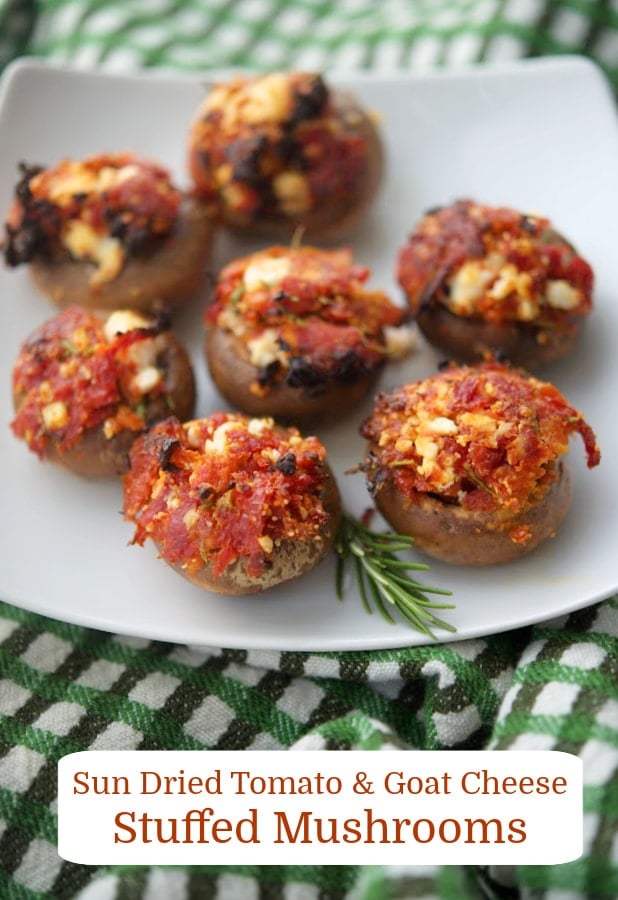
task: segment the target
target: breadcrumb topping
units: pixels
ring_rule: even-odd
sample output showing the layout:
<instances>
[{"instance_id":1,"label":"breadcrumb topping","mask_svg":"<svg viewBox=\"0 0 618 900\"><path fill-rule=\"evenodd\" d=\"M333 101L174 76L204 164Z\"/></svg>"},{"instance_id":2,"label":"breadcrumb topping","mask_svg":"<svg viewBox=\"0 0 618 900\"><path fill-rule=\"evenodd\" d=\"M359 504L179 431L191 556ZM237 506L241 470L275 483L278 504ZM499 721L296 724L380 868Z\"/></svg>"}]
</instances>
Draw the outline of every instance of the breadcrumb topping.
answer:
<instances>
[{"instance_id":1,"label":"breadcrumb topping","mask_svg":"<svg viewBox=\"0 0 618 900\"><path fill-rule=\"evenodd\" d=\"M128 311L116 311L105 320L78 307L68 307L43 325L23 343L13 370L13 392L17 402L17 413L11 425L13 432L40 456L44 456L51 439L61 452L73 447L88 429L102 425L105 438L110 439L123 430L140 431L145 427L148 398L166 395L163 371L156 364L163 347L162 325L157 320Z\"/></svg>"},{"instance_id":2,"label":"breadcrumb topping","mask_svg":"<svg viewBox=\"0 0 618 900\"><path fill-rule=\"evenodd\" d=\"M319 75L301 72L273 72L248 78L239 77L214 85L206 96L191 129L189 140L190 166L198 196L212 207L215 214L228 210L248 224L264 217L302 219L327 198L348 205L358 192L359 183L365 176L369 150L362 116L353 111L343 113L336 108L331 91Z\"/></svg>"},{"instance_id":3,"label":"breadcrumb topping","mask_svg":"<svg viewBox=\"0 0 618 900\"><path fill-rule=\"evenodd\" d=\"M193 573L210 564L214 576L220 575L240 558L246 561L248 576L259 576L270 564L274 552L285 542L321 542L329 515L322 500L327 476L324 447L316 436L302 437L295 428L281 429L270 419L250 419L237 413L219 413L183 424L173 417L157 424L132 446L130 468L124 483L124 516L136 525L133 543L143 544L149 537L155 541L164 559Z\"/></svg>"},{"instance_id":4,"label":"breadcrumb topping","mask_svg":"<svg viewBox=\"0 0 618 900\"><path fill-rule=\"evenodd\" d=\"M52 168L21 165L22 176L16 188L14 201L7 218L4 250L6 262L12 266L30 262L36 257L53 258L61 252L78 261L88 261L94 265L89 284L94 287L117 278L128 257L150 252L174 227L180 210L181 194L173 185L167 170L153 162L139 158L130 153L102 154L78 161L65 159Z\"/></svg>"},{"instance_id":5,"label":"breadcrumb topping","mask_svg":"<svg viewBox=\"0 0 618 900\"><path fill-rule=\"evenodd\" d=\"M600 452L594 433L579 411L572 407L553 385L492 361L475 366L450 367L425 379L379 395L373 413L363 424L361 433L371 444L364 467L372 490L376 493L385 481L392 481L405 497L428 494L470 510L505 510L515 513L525 510L541 496L556 475L556 461L567 452L570 436L577 433L583 438L589 468L599 464Z\"/></svg>"},{"instance_id":6,"label":"breadcrumb topping","mask_svg":"<svg viewBox=\"0 0 618 900\"><path fill-rule=\"evenodd\" d=\"M214 303L206 312L207 325L223 328L242 343L249 361L259 372L251 388L256 395L266 395L275 384L283 382L315 395L322 392L329 382L352 383L381 367L386 359L407 354L413 345L404 335L411 330L405 326L406 312L392 302L384 292L366 288L369 269L354 264L350 249L323 250L307 246L298 248L275 246L230 263L222 270L217 284Z\"/></svg>"},{"instance_id":7,"label":"breadcrumb topping","mask_svg":"<svg viewBox=\"0 0 618 900\"><path fill-rule=\"evenodd\" d=\"M468 200L460 200L452 205L430 211L421 220L400 253L398 263L398 278L414 314L427 304L440 303L457 316L476 317L492 323L512 322L532 323L542 330L568 326L573 318L588 315L592 307L593 272L590 266L553 227L549 219L503 207L492 207Z\"/></svg>"}]
</instances>

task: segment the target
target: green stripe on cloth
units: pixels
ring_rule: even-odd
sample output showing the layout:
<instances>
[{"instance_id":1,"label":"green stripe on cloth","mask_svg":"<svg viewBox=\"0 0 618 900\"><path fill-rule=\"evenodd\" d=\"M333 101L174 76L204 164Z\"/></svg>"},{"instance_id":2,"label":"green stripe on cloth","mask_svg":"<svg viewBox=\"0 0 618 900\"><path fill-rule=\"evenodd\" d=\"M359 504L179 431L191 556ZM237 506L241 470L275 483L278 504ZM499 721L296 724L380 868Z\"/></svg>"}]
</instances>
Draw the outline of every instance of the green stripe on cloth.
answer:
<instances>
[{"instance_id":1,"label":"green stripe on cloth","mask_svg":"<svg viewBox=\"0 0 618 900\"><path fill-rule=\"evenodd\" d=\"M215 696L231 713L223 733L244 742L242 727L253 726L245 711L260 696L266 707L257 720L260 725L281 718L292 731L285 735L285 746L349 748L436 747L435 717L450 718L454 744L483 746L483 720L492 745L502 748L540 734L559 750L567 742L581 750L598 744L615 754L617 725L603 719L604 705L615 704L617 605L614 599L583 614L575 614L558 628L542 627L493 640L406 649L380 654L381 679L371 682L372 654L284 654L286 672L246 665L246 654L217 650L201 653L145 641L121 639L58 623L12 607L0 607L8 633L1 649L0 674L16 690L14 712L0 721L4 755L19 747L35 767L54 762L62 753L95 745L110 724L129 724L175 745L204 746L198 736L187 734L197 703ZM36 770L20 795L5 789L3 810L6 827L0 858L4 870L20 872L29 847L36 838L52 842L55 820L51 811L42 819ZM615 835L615 780L609 779L609 786L586 785L586 815L604 817L596 829L590 856L573 866L577 884L598 883L599 897L612 895L616 867L594 854L606 849L610 833ZM124 686L139 694L140 683L157 672L173 678L167 698L156 711L127 696L113 696L114 686ZM576 715L535 713L534 707L551 684L569 685L577 694L572 705ZM85 715L60 735L37 724L60 703L80 705ZM103 877L106 873L62 864L54 882L65 892ZM109 881L127 896L138 897L135 879L114 870ZM538 867L533 876L559 886L566 877L560 868ZM294 690L300 699L293 721L277 707ZM471 731L461 712L471 705L477 725ZM406 874L401 883L388 877L393 897L410 876ZM222 871L243 879L251 877L234 867ZM584 666L586 650L592 648L594 666ZM73 683L57 676L59 671L78 675ZM447 896L433 879L433 897ZM120 732L120 740L131 746L131 734ZM47 672L36 668L41 658L47 660ZM95 721L92 730L83 730L82 721ZM533 877L526 866L519 880ZM214 890L212 869L205 878ZM192 873L194 887L205 882ZM579 668L573 664L574 654L581 656ZM521 665L513 666L523 646ZM510 704L507 688L516 695ZM497 711L503 698L504 716ZM599 718L584 712L594 708ZM15 812L30 809L30 817ZM349 680L337 677L342 670ZM321 669L329 676L313 674Z\"/></svg>"},{"instance_id":2,"label":"green stripe on cloth","mask_svg":"<svg viewBox=\"0 0 618 900\"><path fill-rule=\"evenodd\" d=\"M55 818L50 806L46 818L39 824L42 796L51 806L56 798L45 793L50 769L62 754L98 746L115 727L115 748L228 746L236 750L271 733L270 747L303 747L303 741L326 741L328 746L378 748L436 745L437 728L431 724L433 714L446 721L453 703L456 741L462 705L474 708L475 728L494 713L511 679L518 641L511 637L436 648L416 648L370 654L257 654L261 667L247 665L247 653L214 649L200 653L154 642L119 638L51 620L7 605L0 605L0 618L5 636L0 649L0 675L8 688L1 696L9 714L0 719L0 765L16 749L23 755L23 769L29 773L16 792L5 787L5 830L0 842L0 868L13 873L15 883L25 876L32 891L43 883L51 896L77 896L93 879L108 878L114 895L140 897L136 874L98 871L63 862L46 882L46 873L30 874L26 861L35 841L47 841L52 852ZM307 870L319 897L346 897L359 879L355 870L345 869L338 875L340 886L320 883L327 876ZM167 678L165 695L155 710L138 699L143 685L153 677ZM211 705L201 718L202 707L213 701L224 709L220 738L206 741L199 736L212 734ZM201 878L192 872L191 883L197 897L207 882L216 898L217 879L211 870ZM227 874L251 881L250 870L225 869ZM278 869L276 878L287 884L288 872Z\"/></svg>"},{"instance_id":3,"label":"green stripe on cloth","mask_svg":"<svg viewBox=\"0 0 618 900\"><path fill-rule=\"evenodd\" d=\"M36 891L32 891L25 886L17 883L8 875L0 869L0 896L7 898L7 900L49 900L49 895Z\"/></svg>"},{"instance_id":4,"label":"green stripe on cloth","mask_svg":"<svg viewBox=\"0 0 618 900\"><path fill-rule=\"evenodd\" d=\"M565 891L565 897L615 898L618 894L618 860L616 855L618 828L618 702L615 695L618 682L618 600L611 598L603 604L572 614L565 621L533 629L530 642L514 675L513 684L505 699L493 732L491 747L495 749L520 749L540 747L574 753L584 760L584 782L585 852L582 858L574 862L551 867L531 866L517 868L516 879L524 897L545 897L548 891Z\"/></svg>"},{"instance_id":5,"label":"green stripe on cloth","mask_svg":"<svg viewBox=\"0 0 618 900\"><path fill-rule=\"evenodd\" d=\"M555 0L539 4L513 0L453 0L449 3L428 3L385 0L378 4L322 2L318 0L182 0L157 0L156 4L138 0L41 0L39 20L27 52L54 59L114 68L161 66L190 71L231 67L331 69L335 67L383 69L454 65L497 58L585 52L603 68L614 87L618 89L618 51L614 42L618 13L613 3L590 0Z\"/></svg>"},{"instance_id":6,"label":"green stripe on cloth","mask_svg":"<svg viewBox=\"0 0 618 900\"><path fill-rule=\"evenodd\" d=\"M37 0L10 0L0 5L0 70L15 58L28 52L33 29L36 21L37 7Z\"/></svg>"},{"instance_id":7,"label":"green stripe on cloth","mask_svg":"<svg viewBox=\"0 0 618 900\"><path fill-rule=\"evenodd\" d=\"M26 830L31 838L40 838L54 844L57 839L56 821L48 807L43 804L38 804L18 794L10 792L5 789L0 789L0 818L4 819L9 825L19 825L22 830Z\"/></svg>"},{"instance_id":8,"label":"green stripe on cloth","mask_svg":"<svg viewBox=\"0 0 618 900\"><path fill-rule=\"evenodd\" d=\"M392 869L376 869L366 875L359 896L363 900L434 900L483 900L490 900L489 896L481 890L478 877L474 870L463 867L446 867L433 871L429 874L415 878Z\"/></svg>"}]
</instances>

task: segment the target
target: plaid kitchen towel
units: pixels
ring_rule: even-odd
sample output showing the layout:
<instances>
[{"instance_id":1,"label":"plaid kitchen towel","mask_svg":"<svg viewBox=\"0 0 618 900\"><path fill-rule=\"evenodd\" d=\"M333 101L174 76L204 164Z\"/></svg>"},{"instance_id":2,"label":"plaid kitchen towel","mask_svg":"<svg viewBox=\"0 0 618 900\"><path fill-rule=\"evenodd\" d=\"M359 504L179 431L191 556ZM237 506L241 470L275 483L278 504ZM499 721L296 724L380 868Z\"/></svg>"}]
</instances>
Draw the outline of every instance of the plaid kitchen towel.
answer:
<instances>
[{"instance_id":1,"label":"plaid kitchen towel","mask_svg":"<svg viewBox=\"0 0 618 900\"><path fill-rule=\"evenodd\" d=\"M437 646L343 654L225 650L195 651L184 647L114 636L47 619L4 604L0 612L0 896L27 900L77 897L81 900L117 900L207 898L218 900L376 900L383 898L543 898L549 900L617 897L618 890L618 600L613 599L563 619L508 634ZM448 867L431 870L336 867L239 867L101 869L64 862L56 854L56 763L65 754L85 749L374 750L389 749L558 749L578 755L584 760L585 853L578 861L556 866L527 866L511 872Z\"/></svg>"},{"instance_id":2,"label":"plaid kitchen towel","mask_svg":"<svg viewBox=\"0 0 618 900\"><path fill-rule=\"evenodd\" d=\"M121 70L147 66L162 66L194 71L232 66L263 68L331 69L335 68L410 69L553 54L585 53L595 60L618 89L618 0L365 0L128 0L0 0L0 63L25 52L81 66Z\"/></svg>"},{"instance_id":3,"label":"plaid kitchen towel","mask_svg":"<svg viewBox=\"0 0 618 900\"><path fill-rule=\"evenodd\" d=\"M533 628L464 642L367 653L275 653L214 648L197 652L184 647L106 634L55 621L0 602L0 897L10 900L310 900L401 900L405 898L591 900L618 897L618 600L609 598L602 604ZM466 867L402 868L320 866L147 868L98 868L63 862L56 853L57 761L65 754L86 749L377 750L392 749L560 749L584 759L584 856L573 863L508 870ZM595 60L618 90L618 0L295 0L0 0L0 66L19 55L37 55L82 66L121 70L149 66L194 70L224 67L413 69L546 54L583 53Z\"/></svg>"}]
</instances>

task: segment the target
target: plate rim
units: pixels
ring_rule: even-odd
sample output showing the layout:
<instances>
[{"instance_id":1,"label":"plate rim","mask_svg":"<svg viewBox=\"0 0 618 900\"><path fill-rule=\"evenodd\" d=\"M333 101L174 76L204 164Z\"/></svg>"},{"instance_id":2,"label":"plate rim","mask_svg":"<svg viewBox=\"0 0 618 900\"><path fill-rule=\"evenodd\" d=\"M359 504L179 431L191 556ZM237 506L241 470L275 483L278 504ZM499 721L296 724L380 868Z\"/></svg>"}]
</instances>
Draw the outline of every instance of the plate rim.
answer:
<instances>
[{"instance_id":1,"label":"plate rim","mask_svg":"<svg viewBox=\"0 0 618 900\"><path fill-rule=\"evenodd\" d=\"M499 60L472 61L450 66L435 66L412 69L395 68L373 69L334 68L326 70L328 78L338 81L349 79L359 82L389 81L450 80L472 79L494 75L513 75L543 71L579 68L597 76L613 100L610 83L601 66L593 59L583 54L565 53L552 56L528 57ZM23 72L36 71L52 71L70 76L98 79L147 81L154 80L184 83L192 83L230 77L235 74L270 71L264 68L233 66L199 70L175 69L171 67L132 68L124 70L101 67L84 67L71 62L31 55L24 55L11 60L5 67L0 78L0 85L5 91L12 81ZM4 97L0 89L0 109Z\"/></svg>"}]
</instances>

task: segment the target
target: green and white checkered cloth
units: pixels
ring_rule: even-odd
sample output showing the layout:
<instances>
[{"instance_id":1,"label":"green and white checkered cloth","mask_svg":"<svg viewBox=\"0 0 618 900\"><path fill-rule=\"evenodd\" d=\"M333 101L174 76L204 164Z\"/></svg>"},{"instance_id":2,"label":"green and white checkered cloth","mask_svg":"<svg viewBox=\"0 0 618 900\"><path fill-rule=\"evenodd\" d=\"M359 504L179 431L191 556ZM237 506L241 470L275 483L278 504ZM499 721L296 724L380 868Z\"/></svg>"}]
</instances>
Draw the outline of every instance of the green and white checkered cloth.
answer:
<instances>
[{"instance_id":1,"label":"green and white checkered cloth","mask_svg":"<svg viewBox=\"0 0 618 900\"><path fill-rule=\"evenodd\" d=\"M475 900L485 897L566 899L618 897L618 600L608 602L529 630L458 643L396 650L331 654L225 650L198 652L179 646L113 636L50 620L9 606L0 606L0 815L0 896L10 898L79 898L83 900L190 900L375 900L412 897ZM62 755L83 749L378 750L396 747L418 749L560 749L584 759L585 854L577 862L551 867L529 866L507 873L449 867L424 871L342 867L194 867L187 869L99 869L63 862L55 852L56 763Z\"/></svg>"},{"instance_id":2,"label":"green and white checkered cloth","mask_svg":"<svg viewBox=\"0 0 618 900\"><path fill-rule=\"evenodd\" d=\"M187 70L228 67L320 69L346 68L409 69L553 54L584 53L595 59L618 89L618 5L615 0L159 0L157 0L4 0L0 5L0 61L5 63L13 56L26 52L87 67L96 66L119 70L148 66L163 66Z\"/></svg>"},{"instance_id":3,"label":"green and white checkered cloth","mask_svg":"<svg viewBox=\"0 0 618 900\"><path fill-rule=\"evenodd\" d=\"M565 618L528 629L478 640L397 650L333 654L215 650L197 652L184 647L105 634L55 621L0 603L0 899L31 900L369 900L392 898L593 900L618 897L618 601L614 598ZM143 868L97 868L61 861L56 852L56 763L65 754L86 749L377 750L395 747L421 749L558 749L578 755L584 760L584 857L570 864L494 870L456 867L402 869L326 866ZM81 66L123 70L153 65L189 70L226 67L331 69L335 68L414 69L516 57L579 52L594 58L618 91L618 0L223 0L0 0L0 65L21 54L38 55Z\"/></svg>"}]
</instances>

